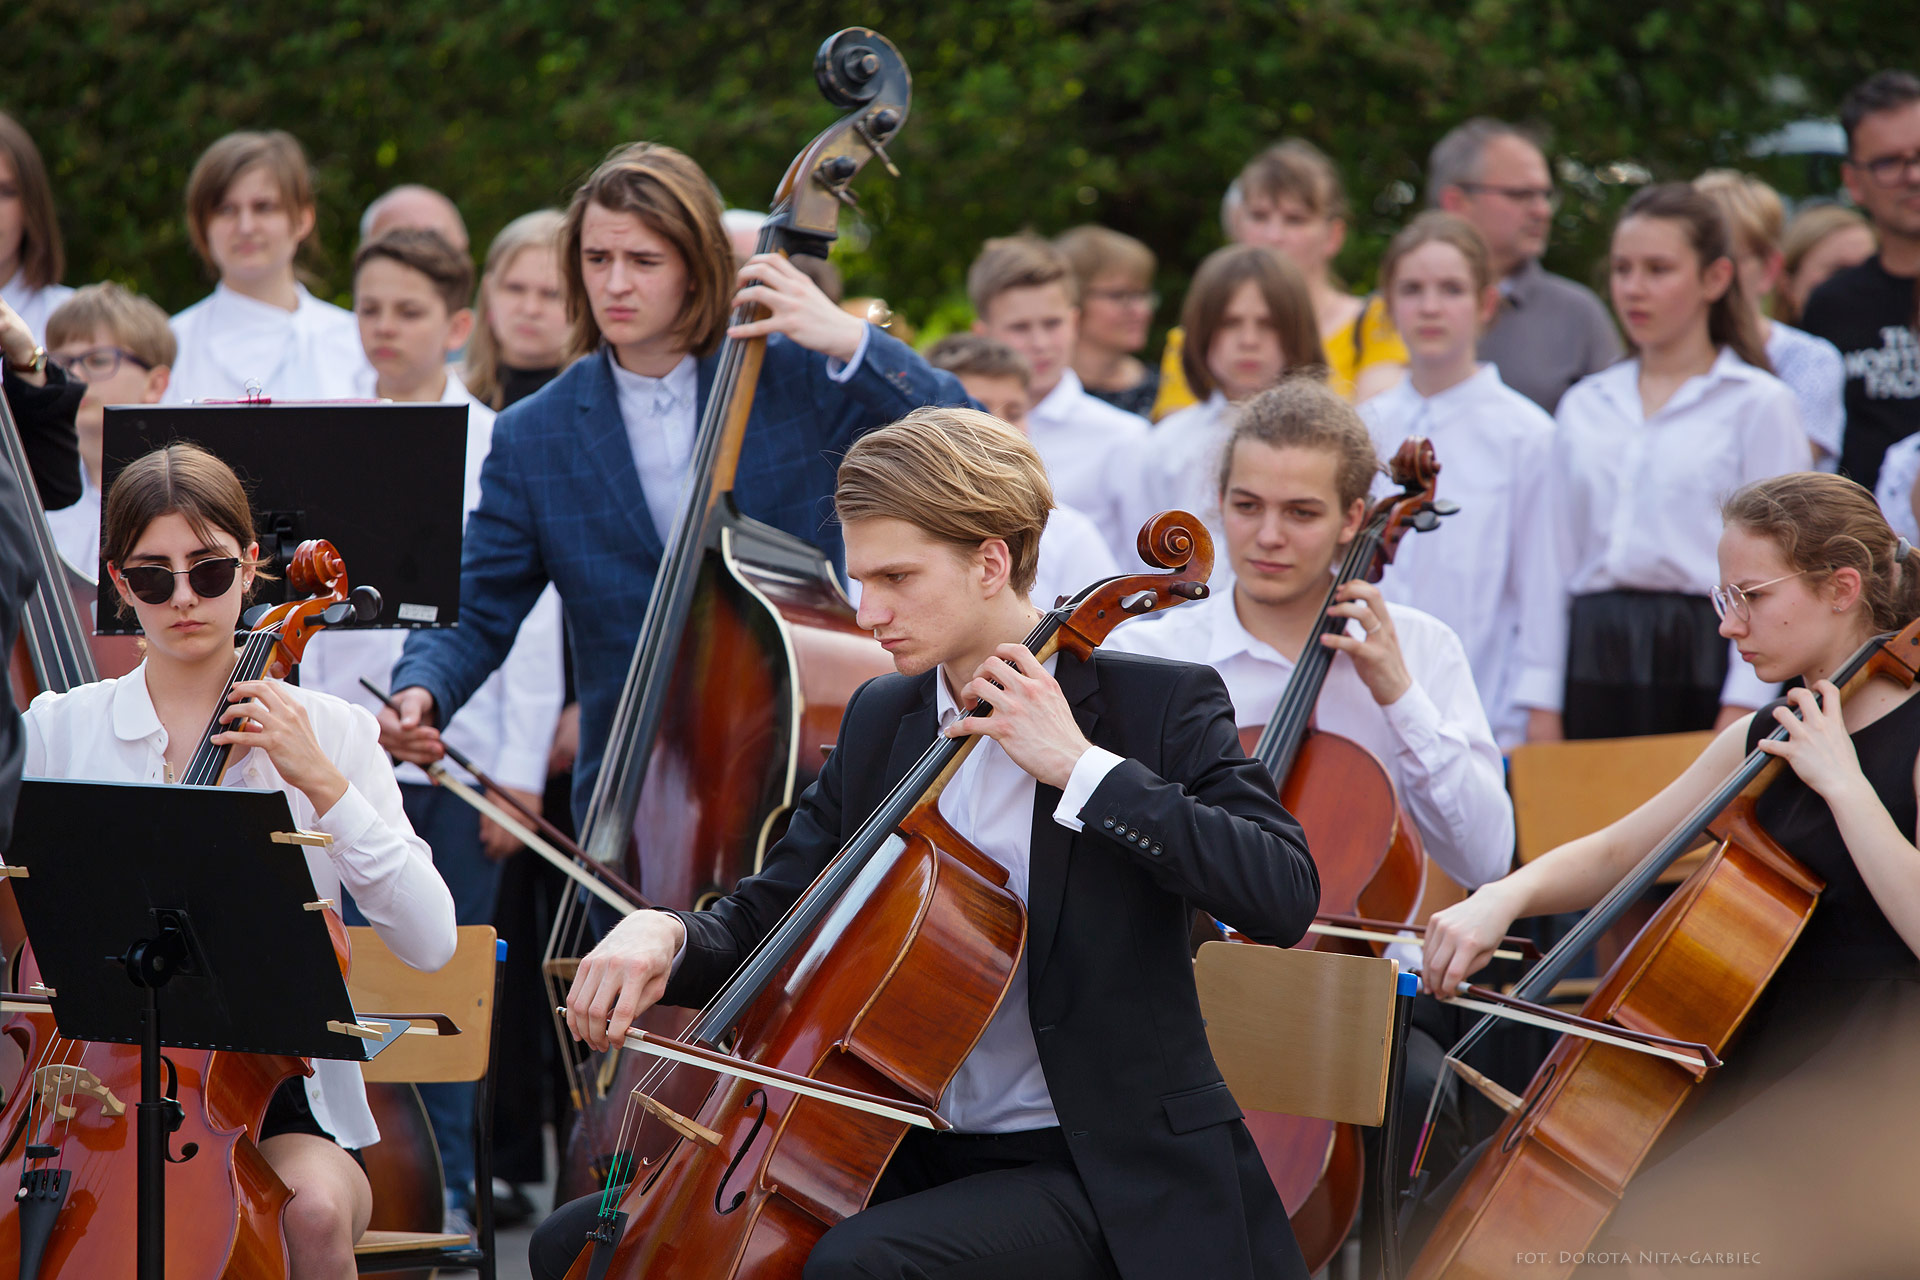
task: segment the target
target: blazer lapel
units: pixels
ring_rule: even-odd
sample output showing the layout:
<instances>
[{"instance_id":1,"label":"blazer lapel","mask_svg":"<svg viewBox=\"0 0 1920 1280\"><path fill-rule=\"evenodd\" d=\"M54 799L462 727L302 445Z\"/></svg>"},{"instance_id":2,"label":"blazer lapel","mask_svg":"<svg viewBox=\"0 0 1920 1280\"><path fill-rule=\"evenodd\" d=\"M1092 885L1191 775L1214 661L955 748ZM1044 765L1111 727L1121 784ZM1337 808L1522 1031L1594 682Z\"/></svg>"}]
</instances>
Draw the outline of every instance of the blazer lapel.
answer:
<instances>
[{"instance_id":1,"label":"blazer lapel","mask_svg":"<svg viewBox=\"0 0 1920 1280\"><path fill-rule=\"evenodd\" d=\"M624 512L640 544L655 567L664 556L664 549L640 483L611 368L612 352L605 348L590 358L589 373L575 403L582 443L600 476L604 478L615 504Z\"/></svg>"},{"instance_id":2,"label":"blazer lapel","mask_svg":"<svg viewBox=\"0 0 1920 1280\"><path fill-rule=\"evenodd\" d=\"M900 720L877 794L884 795L898 783L933 742L938 729L934 680L939 678L938 667L919 678L919 698Z\"/></svg>"},{"instance_id":3,"label":"blazer lapel","mask_svg":"<svg viewBox=\"0 0 1920 1280\"><path fill-rule=\"evenodd\" d=\"M1062 794L1060 789L1040 783L1036 787L1030 844L1029 881L1029 987L1039 982L1057 932L1075 833L1053 819ZM1094 665L1062 652L1055 673L1081 731L1091 743L1102 710Z\"/></svg>"}]
</instances>

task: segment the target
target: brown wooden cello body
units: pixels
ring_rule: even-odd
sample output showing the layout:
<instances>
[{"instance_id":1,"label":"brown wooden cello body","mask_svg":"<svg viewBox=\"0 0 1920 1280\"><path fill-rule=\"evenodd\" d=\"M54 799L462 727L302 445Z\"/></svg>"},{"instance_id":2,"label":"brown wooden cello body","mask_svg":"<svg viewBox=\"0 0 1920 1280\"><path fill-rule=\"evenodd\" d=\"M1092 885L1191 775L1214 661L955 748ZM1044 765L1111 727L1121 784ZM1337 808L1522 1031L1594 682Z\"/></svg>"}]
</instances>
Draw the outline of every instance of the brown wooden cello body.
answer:
<instances>
[{"instance_id":1,"label":"brown wooden cello body","mask_svg":"<svg viewBox=\"0 0 1920 1280\"><path fill-rule=\"evenodd\" d=\"M1811 916L1824 883L1774 842L1754 820L1754 802L1782 767L1780 759L1758 751L1649 855L1515 989L1530 1000L1551 986L1563 969L1708 830L1722 843L1659 909L1603 979L1581 1013L1586 1018L1722 1050L1730 1043ZM1565 1275L1603 1226L1656 1141L1710 1079L1710 1072L1613 1046L1564 1036L1445 1210L1409 1274L1417 1279L1511 1276L1517 1251L1541 1255L1541 1275ZM1871 641L1834 679L1845 695L1876 675L1910 686L1920 668L1920 621L1897 635Z\"/></svg>"}]
</instances>

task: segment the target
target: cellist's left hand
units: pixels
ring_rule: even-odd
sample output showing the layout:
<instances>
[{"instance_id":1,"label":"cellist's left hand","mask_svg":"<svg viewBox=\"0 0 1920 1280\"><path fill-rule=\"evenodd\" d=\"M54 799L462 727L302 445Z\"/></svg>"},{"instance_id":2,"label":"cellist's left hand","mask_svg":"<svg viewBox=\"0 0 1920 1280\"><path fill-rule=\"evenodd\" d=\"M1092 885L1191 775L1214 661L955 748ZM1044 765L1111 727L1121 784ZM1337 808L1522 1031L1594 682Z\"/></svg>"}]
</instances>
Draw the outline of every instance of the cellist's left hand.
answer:
<instances>
[{"instance_id":1,"label":"cellist's left hand","mask_svg":"<svg viewBox=\"0 0 1920 1280\"><path fill-rule=\"evenodd\" d=\"M1760 741L1760 750L1784 758L1803 782L1834 806L1849 790L1865 783L1853 742L1845 725L1839 692L1830 681L1820 680L1811 687L1789 690L1787 700L1801 713L1798 719L1788 707L1775 707L1774 720L1787 727L1788 737L1784 742Z\"/></svg>"},{"instance_id":2,"label":"cellist's left hand","mask_svg":"<svg viewBox=\"0 0 1920 1280\"><path fill-rule=\"evenodd\" d=\"M739 270L736 304L757 303L771 314L751 323L730 327L727 334L734 339L748 339L781 333L800 345L844 362L853 358L865 333L865 322L841 309L785 256L775 253L753 255Z\"/></svg>"},{"instance_id":3,"label":"cellist's left hand","mask_svg":"<svg viewBox=\"0 0 1920 1280\"><path fill-rule=\"evenodd\" d=\"M1413 684L1385 600L1377 585L1357 580L1342 585L1336 593L1336 602L1328 610L1330 615L1356 620L1365 630L1364 637L1350 636L1344 628L1322 636L1322 644L1347 654L1378 705L1387 706L1399 700Z\"/></svg>"},{"instance_id":4,"label":"cellist's left hand","mask_svg":"<svg viewBox=\"0 0 1920 1280\"><path fill-rule=\"evenodd\" d=\"M1064 789L1082 755L1092 747L1079 728L1058 682L1023 644L1002 644L980 666L961 692L962 705L970 707L983 698L993 707L990 716L967 716L953 723L948 736L985 735L997 741L1015 763L1041 783Z\"/></svg>"},{"instance_id":5,"label":"cellist's left hand","mask_svg":"<svg viewBox=\"0 0 1920 1280\"><path fill-rule=\"evenodd\" d=\"M255 746L265 751L282 779L306 795L318 815L325 816L348 790L347 780L320 746L304 707L280 682L270 680L236 681L229 693L230 705L219 714L226 727L208 740L213 744L247 749Z\"/></svg>"}]
</instances>

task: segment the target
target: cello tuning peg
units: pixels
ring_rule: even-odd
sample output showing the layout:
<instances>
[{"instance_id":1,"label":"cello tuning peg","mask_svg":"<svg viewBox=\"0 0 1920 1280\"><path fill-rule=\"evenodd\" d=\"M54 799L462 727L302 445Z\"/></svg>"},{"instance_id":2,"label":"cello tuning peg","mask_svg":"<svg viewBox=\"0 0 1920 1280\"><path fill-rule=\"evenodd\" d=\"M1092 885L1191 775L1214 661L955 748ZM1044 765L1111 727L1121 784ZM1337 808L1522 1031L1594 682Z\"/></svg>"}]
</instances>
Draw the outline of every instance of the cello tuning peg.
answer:
<instances>
[{"instance_id":1,"label":"cello tuning peg","mask_svg":"<svg viewBox=\"0 0 1920 1280\"><path fill-rule=\"evenodd\" d=\"M382 597L380 592L372 586L363 584L354 588L350 594L354 614L357 621L364 623L371 623L378 619L382 606Z\"/></svg>"},{"instance_id":2,"label":"cello tuning peg","mask_svg":"<svg viewBox=\"0 0 1920 1280\"><path fill-rule=\"evenodd\" d=\"M1439 516L1448 516L1456 513L1461 509L1457 503L1446 500L1437 500L1429 505L1429 509Z\"/></svg>"},{"instance_id":3,"label":"cello tuning peg","mask_svg":"<svg viewBox=\"0 0 1920 1280\"><path fill-rule=\"evenodd\" d=\"M1169 589L1172 594L1188 600L1199 600L1206 599L1209 594L1209 588L1205 583L1190 581L1181 581L1171 584Z\"/></svg>"},{"instance_id":4,"label":"cello tuning peg","mask_svg":"<svg viewBox=\"0 0 1920 1280\"><path fill-rule=\"evenodd\" d=\"M1422 510L1413 516L1410 522L1413 529L1419 532L1429 532L1438 527L1438 517L1432 510Z\"/></svg>"},{"instance_id":5,"label":"cello tuning peg","mask_svg":"<svg viewBox=\"0 0 1920 1280\"><path fill-rule=\"evenodd\" d=\"M1150 590L1144 590L1124 597L1119 602L1121 610L1130 614L1149 612L1155 608L1158 602L1157 594Z\"/></svg>"}]
</instances>

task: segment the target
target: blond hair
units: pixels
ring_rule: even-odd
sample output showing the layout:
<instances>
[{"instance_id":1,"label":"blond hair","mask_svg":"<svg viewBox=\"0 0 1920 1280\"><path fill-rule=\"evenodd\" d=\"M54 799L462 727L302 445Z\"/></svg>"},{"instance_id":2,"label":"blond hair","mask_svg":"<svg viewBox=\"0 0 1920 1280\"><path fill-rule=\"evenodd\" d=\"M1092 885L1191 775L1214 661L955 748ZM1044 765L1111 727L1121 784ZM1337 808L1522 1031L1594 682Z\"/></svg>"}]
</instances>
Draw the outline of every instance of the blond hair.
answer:
<instances>
[{"instance_id":1,"label":"blond hair","mask_svg":"<svg viewBox=\"0 0 1920 1280\"><path fill-rule=\"evenodd\" d=\"M1780 249L1785 225L1785 209L1779 194L1768 184L1756 177L1730 169L1712 169L1694 179L1693 186L1714 201L1727 219L1736 246L1742 251L1762 258Z\"/></svg>"},{"instance_id":2,"label":"blond hair","mask_svg":"<svg viewBox=\"0 0 1920 1280\"><path fill-rule=\"evenodd\" d=\"M1317 147L1304 139L1288 138L1267 149L1248 162L1237 179L1244 200L1276 201L1284 197L1296 200L1310 213L1320 217L1344 219L1348 213L1348 203L1341 178L1331 159Z\"/></svg>"},{"instance_id":3,"label":"blond hair","mask_svg":"<svg viewBox=\"0 0 1920 1280\"><path fill-rule=\"evenodd\" d=\"M667 339L679 348L701 356L713 354L723 340L734 294L735 266L733 252L722 222L722 208L714 186L695 161L675 148L655 143L633 143L614 149L572 196L562 230L562 269L567 289L567 308L572 327L572 356L586 355L599 347L602 336L586 292L581 261L582 224L588 206L635 215L650 231L667 241L682 258L689 290Z\"/></svg>"},{"instance_id":4,"label":"blond hair","mask_svg":"<svg viewBox=\"0 0 1920 1280\"><path fill-rule=\"evenodd\" d=\"M117 346L136 357L151 369L172 365L177 355L177 342L165 312L153 301L109 280L79 288L49 316L46 327L46 345L55 348L90 340L96 332L105 331Z\"/></svg>"},{"instance_id":5,"label":"blond hair","mask_svg":"<svg viewBox=\"0 0 1920 1280\"><path fill-rule=\"evenodd\" d=\"M475 326L461 371L461 381L478 400L498 410L504 406L504 389L500 375L501 357L498 339L492 329L488 292L493 282L510 269L522 251L543 248L559 262L559 246L566 218L558 209L540 209L513 219L495 236L488 250L475 300Z\"/></svg>"},{"instance_id":6,"label":"blond hair","mask_svg":"<svg viewBox=\"0 0 1920 1280\"><path fill-rule=\"evenodd\" d=\"M223 136L204 151L190 172L185 199L188 230L193 248L210 270L218 272L205 231L232 184L247 170L259 165L274 182L291 218L316 206L311 171L301 143L288 132L276 130L267 132L240 131ZM305 252L314 242L312 230L298 248Z\"/></svg>"},{"instance_id":7,"label":"blond hair","mask_svg":"<svg viewBox=\"0 0 1920 1280\"><path fill-rule=\"evenodd\" d=\"M1840 568L1854 568L1862 582L1861 596L1874 631L1898 631L1920 614L1920 563L1903 556L1898 539L1871 493L1855 481L1828 473L1797 472L1757 482L1735 492L1722 506L1723 522L1774 542L1789 565L1816 583L1826 581Z\"/></svg>"},{"instance_id":8,"label":"blond hair","mask_svg":"<svg viewBox=\"0 0 1920 1280\"><path fill-rule=\"evenodd\" d=\"M1004 292L1017 288L1035 288L1057 283L1062 287L1070 305L1078 305L1080 284L1066 255L1052 243L1029 231L1018 235L988 240L970 267L967 278L967 293L976 316L984 319L991 303Z\"/></svg>"},{"instance_id":9,"label":"blond hair","mask_svg":"<svg viewBox=\"0 0 1920 1280\"><path fill-rule=\"evenodd\" d=\"M1030 389L1031 366L1019 353L999 340L973 333L955 333L939 339L922 354L931 367L960 376L1001 377L1016 379L1023 388Z\"/></svg>"},{"instance_id":10,"label":"blond hair","mask_svg":"<svg viewBox=\"0 0 1920 1280\"><path fill-rule=\"evenodd\" d=\"M1785 279L1791 282L1814 249L1834 234L1848 229L1859 228L1873 234L1871 224L1856 210L1834 203L1823 203L1804 208L1788 222L1782 237ZM1775 290L1773 301L1773 317L1791 324L1797 323L1797 313L1787 288Z\"/></svg>"},{"instance_id":11,"label":"blond hair","mask_svg":"<svg viewBox=\"0 0 1920 1280\"><path fill-rule=\"evenodd\" d=\"M840 522L890 517L913 525L935 539L969 551L996 537L1006 543L1011 561L1010 586L1023 596L1031 591L1036 577L1040 539L1055 502L1044 464L1025 434L978 410L926 406L891 424L862 436L848 451L838 473L834 504Z\"/></svg>"},{"instance_id":12,"label":"blond hair","mask_svg":"<svg viewBox=\"0 0 1920 1280\"><path fill-rule=\"evenodd\" d=\"M1366 497L1381 467L1371 434L1357 412L1342 396L1314 378L1294 376L1248 400L1241 410L1221 456L1217 488L1223 498L1227 490L1238 445L1245 440L1277 449L1293 447L1332 453L1337 460L1336 487L1342 511Z\"/></svg>"},{"instance_id":13,"label":"blond hair","mask_svg":"<svg viewBox=\"0 0 1920 1280\"><path fill-rule=\"evenodd\" d=\"M1054 244L1066 258L1082 292L1095 280L1107 275L1116 275L1150 286L1158 263L1153 251L1143 242L1133 237L1097 224L1085 224L1071 229L1057 237Z\"/></svg>"},{"instance_id":14,"label":"blond hair","mask_svg":"<svg viewBox=\"0 0 1920 1280\"><path fill-rule=\"evenodd\" d=\"M1490 255L1484 240L1473 224L1456 215L1435 209L1423 212L1394 236L1383 256L1380 269L1380 291L1390 297L1395 272L1405 257L1426 244L1435 243L1450 245L1460 252L1466 262L1476 290L1482 292L1493 283Z\"/></svg>"}]
</instances>

